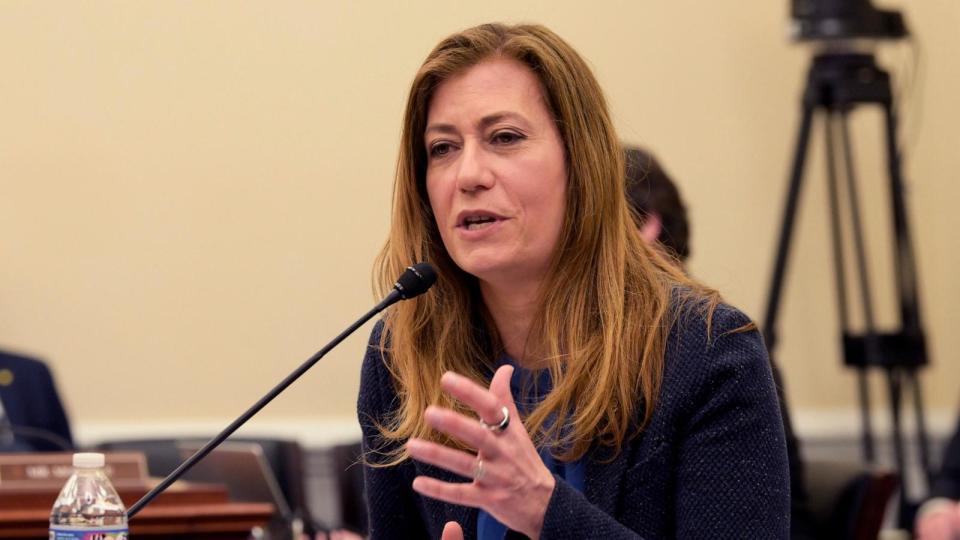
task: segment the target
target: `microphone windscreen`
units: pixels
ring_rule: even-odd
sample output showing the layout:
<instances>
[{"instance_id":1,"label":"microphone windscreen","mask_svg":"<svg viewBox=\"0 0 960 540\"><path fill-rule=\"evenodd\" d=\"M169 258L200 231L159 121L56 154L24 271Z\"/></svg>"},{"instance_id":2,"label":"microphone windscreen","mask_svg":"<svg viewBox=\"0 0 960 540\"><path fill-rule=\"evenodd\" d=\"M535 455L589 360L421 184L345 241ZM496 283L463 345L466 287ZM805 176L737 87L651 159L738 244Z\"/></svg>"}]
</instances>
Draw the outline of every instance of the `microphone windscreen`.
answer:
<instances>
[{"instance_id":1,"label":"microphone windscreen","mask_svg":"<svg viewBox=\"0 0 960 540\"><path fill-rule=\"evenodd\" d=\"M406 300L420 295L427 291L436 281L437 277L435 269L429 263L421 262L407 268L405 272L398 279L394 286L404 300Z\"/></svg>"}]
</instances>

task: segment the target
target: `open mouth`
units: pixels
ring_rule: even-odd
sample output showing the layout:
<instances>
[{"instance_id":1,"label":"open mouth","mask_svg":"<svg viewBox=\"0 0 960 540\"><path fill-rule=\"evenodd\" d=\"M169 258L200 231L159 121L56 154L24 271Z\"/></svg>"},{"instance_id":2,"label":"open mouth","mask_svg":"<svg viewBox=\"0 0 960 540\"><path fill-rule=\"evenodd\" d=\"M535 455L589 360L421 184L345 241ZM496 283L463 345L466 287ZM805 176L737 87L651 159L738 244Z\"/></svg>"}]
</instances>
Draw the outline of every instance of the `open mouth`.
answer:
<instances>
[{"instance_id":1,"label":"open mouth","mask_svg":"<svg viewBox=\"0 0 960 540\"><path fill-rule=\"evenodd\" d=\"M462 221L461 226L467 230L479 230L488 227L499 220L492 216L477 215L479 216L468 216Z\"/></svg>"}]
</instances>

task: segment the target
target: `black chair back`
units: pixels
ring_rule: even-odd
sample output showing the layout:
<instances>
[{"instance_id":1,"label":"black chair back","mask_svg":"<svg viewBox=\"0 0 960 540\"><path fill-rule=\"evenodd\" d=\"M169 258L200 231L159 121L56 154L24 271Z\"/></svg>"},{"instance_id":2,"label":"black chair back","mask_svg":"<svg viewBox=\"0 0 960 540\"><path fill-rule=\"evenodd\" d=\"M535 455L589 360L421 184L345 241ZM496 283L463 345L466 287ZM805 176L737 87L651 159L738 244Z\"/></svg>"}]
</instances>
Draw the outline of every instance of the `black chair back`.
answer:
<instances>
[{"instance_id":1,"label":"black chair back","mask_svg":"<svg viewBox=\"0 0 960 540\"><path fill-rule=\"evenodd\" d=\"M897 476L890 471L866 469L861 463L825 462L807 462L805 472L809 509L820 533L818 537L828 540L875 540L878 536L888 504L898 485Z\"/></svg>"}]
</instances>

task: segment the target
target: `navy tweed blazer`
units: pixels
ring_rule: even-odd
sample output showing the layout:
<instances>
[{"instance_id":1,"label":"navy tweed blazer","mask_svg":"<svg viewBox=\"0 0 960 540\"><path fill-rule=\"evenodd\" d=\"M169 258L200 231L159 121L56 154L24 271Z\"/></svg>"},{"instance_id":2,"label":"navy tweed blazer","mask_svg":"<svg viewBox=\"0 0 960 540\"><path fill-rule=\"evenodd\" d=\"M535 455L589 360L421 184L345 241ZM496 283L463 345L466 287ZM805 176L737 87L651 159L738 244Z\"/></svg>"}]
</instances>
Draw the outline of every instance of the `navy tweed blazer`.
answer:
<instances>
[{"instance_id":1,"label":"navy tweed blazer","mask_svg":"<svg viewBox=\"0 0 960 540\"><path fill-rule=\"evenodd\" d=\"M581 493L559 478L547 509L541 538L648 538L727 538L776 539L789 537L790 491L786 448L776 392L761 335L756 330L732 332L750 322L744 314L723 304L713 314L711 336L708 340L705 320L691 313L680 317L669 335L661 393L651 420L643 432L628 442L614 457L611 450L597 446L585 456L585 491ZM452 482L464 479L438 468L410 460L390 468L365 467L365 489L369 512L370 538L439 538L444 524L452 519L460 523L467 539L476 537L477 510L422 497L410 488L415 475L428 475ZM365 451L384 447L373 421L381 420L398 405L395 386L378 346L383 323L376 324L363 363L358 408Z\"/></svg>"}]
</instances>

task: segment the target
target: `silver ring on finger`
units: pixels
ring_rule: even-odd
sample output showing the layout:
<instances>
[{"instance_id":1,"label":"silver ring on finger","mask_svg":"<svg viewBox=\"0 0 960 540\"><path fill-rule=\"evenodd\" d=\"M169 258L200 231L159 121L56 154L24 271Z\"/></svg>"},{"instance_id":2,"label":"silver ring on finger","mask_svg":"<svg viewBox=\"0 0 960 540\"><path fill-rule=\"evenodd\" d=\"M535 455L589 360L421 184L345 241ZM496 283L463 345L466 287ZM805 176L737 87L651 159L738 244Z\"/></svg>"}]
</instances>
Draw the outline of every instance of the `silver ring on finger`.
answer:
<instances>
[{"instance_id":1,"label":"silver ring on finger","mask_svg":"<svg viewBox=\"0 0 960 540\"><path fill-rule=\"evenodd\" d=\"M479 483L486 474L486 469L485 471L483 459L478 456L474 464L473 474L473 478L474 482Z\"/></svg>"},{"instance_id":2,"label":"silver ring on finger","mask_svg":"<svg viewBox=\"0 0 960 540\"><path fill-rule=\"evenodd\" d=\"M479 421L482 426L491 431L499 433L504 431L509 425L510 421L510 417L509 410L507 406L503 406L501 410L502 410L503 417L501 421L496 424L488 424L482 420L482 417Z\"/></svg>"}]
</instances>

